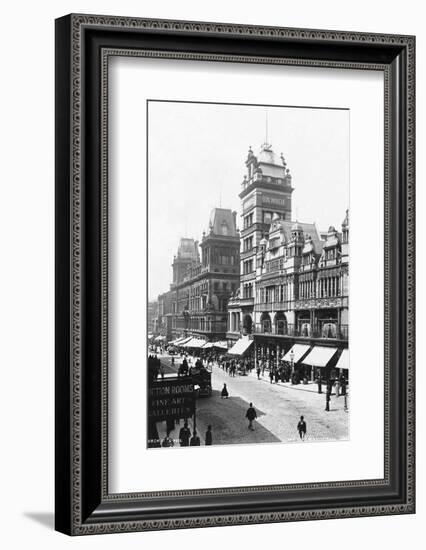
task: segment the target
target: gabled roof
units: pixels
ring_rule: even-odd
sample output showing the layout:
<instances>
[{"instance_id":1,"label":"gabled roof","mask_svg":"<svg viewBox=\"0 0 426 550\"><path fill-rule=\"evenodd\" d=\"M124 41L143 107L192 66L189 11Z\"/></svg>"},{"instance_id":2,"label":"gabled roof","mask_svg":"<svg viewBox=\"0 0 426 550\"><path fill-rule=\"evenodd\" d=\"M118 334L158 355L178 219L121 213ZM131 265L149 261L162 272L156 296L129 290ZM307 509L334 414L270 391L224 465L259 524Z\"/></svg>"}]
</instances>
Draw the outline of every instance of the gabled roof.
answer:
<instances>
[{"instance_id":1,"label":"gabled roof","mask_svg":"<svg viewBox=\"0 0 426 550\"><path fill-rule=\"evenodd\" d=\"M315 252L318 254L322 252L324 241L322 241L318 230L315 223L309 223L297 222L299 226L300 226L304 236L309 235L313 244ZM290 243L292 232L295 222L290 220L276 220L272 223L274 223L275 228L273 232L275 237L278 229L278 225L279 223L281 233L284 233L285 241ZM272 231L271 234L272 237Z\"/></svg>"},{"instance_id":2,"label":"gabled roof","mask_svg":"<svg viewBox=\"0 0 426 550\"><path fill-rule=\"evenodd\" d=\"M181 238L179 243L177 255L180 258L185 258L190 259L197 260L199 256L198 253L198 247L197 243L194 239L190 238Z\"/></svg>"},{"instance_id":3,"label":"gabled roof","mask_svg":"<svg viewBox=\"0 0 426 550\"><path fill-rule=\"evenodd\" d=\"M209 227L209 233L210 229L214 235L224 236L237 237L238 235L236 226L235 217L230 209L218 208L214 208L210 214Z\"/></svg>"}]
</instances>

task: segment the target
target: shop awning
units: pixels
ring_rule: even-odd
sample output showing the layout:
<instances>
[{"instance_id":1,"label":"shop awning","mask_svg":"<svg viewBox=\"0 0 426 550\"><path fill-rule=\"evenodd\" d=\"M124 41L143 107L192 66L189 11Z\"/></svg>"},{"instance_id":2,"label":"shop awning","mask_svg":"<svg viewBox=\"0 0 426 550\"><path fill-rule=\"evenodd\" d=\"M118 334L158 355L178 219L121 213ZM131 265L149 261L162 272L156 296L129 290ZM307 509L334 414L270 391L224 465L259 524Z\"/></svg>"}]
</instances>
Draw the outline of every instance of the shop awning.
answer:
<instances>
[{"instance_id":1,"label":"shop awning","mask_svg":"<svg viewBox=\"0 0 426 550\"><path fill-rule=\"evenodd\" d=\"M313 366L318 367L325 367L337 351L337 348L324 347L320 346L314 346L307 356L303 360L304 364Z\"/></svg>"},{"instance_id":2,"label":"shop awning","mask_svg":"<svg viewBox=\"0 0 426 550\"><path fill-rule=\"evenodd\" d=\"M158 336L153 340L157 341L161 341L165 339L165 337L161 335Z\"/></svg>"},{"instance_id":3,"label":"shop awning","mask_svg":"<svg viewBox=\"0 0 426 550\"><path fill-rule=\"evenodd\" d=\"M171 345L177 346L181 346L187 342L192 338L190 337L181 337L169 343Z\"/></svg>"},{"instance_id":4,"label":"shop awning","mask_svg":"<svg viewBox=\"0 0 426 550\"><path fill-rule=\"evenodd\" d=\"M349 351L348 349L344 349L336 365L336 368L341 369L349 369Z\"/></svg>"},{"instance_id":5,"label":"shop awning","mask_svg":"<svg viewBox=\"0 0 426 550\"><path fill-rule=\"evenodd\" d=\"M291 353L293 350L294 354L294 363L297 363L307 352L311 346L310 345L302 344L294 344L292 348L284 355L283 359L287 361L291 361Z\"/></svg>"},{"instance_id":6,"label":"shop awning","mask_svg":"<svg viewBox=\"0 0 426 550\"><path fill-rule=\"evenodd\" d=\"M147 337L149 339L153 338L153 334L148 334Z\"/></svg>"},{"instance_id":7,"label":"shop awning","mask_svg":"<svg viewBox=\"0 0 426 550\"><path fill-rule=\"evenodd\" d=\"M188 348L197 348L197 349L201 348L205 345L206 341L201 339L195 338L190 338L184 345L183 343L183 347Z\"/></svg>"},{"instance_id":8,"label":"shop awning","mask_svg":"<svg viewBox=\"0 0 426 550\"><path fill-rule=\"evenodd\" d=\"M169 342L169 345L176 345L184 341L189 339L186 337L180 337L176 339Z\"/></svg>"},{"instance_id":9,"label":"shop awning","mask_svg":"<svg viewBox=\"0 0 426 550\"><path fill-rule=\"evenodd\" d=\"M247 338L240 338L228 351L228 353L232 355L242 355L247 352L253 343L253 340L251 340Z\"/></svg>"},{"instance_id":10,"label":"shop awning","mask_svg":"<svg viewBox=\"0 0 426 550\"><path fill-rule=\"evenodd\" d=\"M207 342L203 347L203 349L215 348L224 349L224 350L228 349L228 347L227 342L223 341L218 341L220 342Z\"/></svg>"}]
</instances>

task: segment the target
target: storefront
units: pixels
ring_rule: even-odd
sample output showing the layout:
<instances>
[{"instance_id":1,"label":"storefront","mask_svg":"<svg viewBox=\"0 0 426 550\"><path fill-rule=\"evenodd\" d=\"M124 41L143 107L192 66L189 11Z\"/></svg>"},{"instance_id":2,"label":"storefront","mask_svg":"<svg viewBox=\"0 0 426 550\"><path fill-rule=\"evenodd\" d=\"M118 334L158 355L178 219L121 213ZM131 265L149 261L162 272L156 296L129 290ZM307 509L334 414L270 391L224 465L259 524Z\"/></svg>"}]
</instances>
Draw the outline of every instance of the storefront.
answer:
<instances>
[{"instance_id":1,"label":"storefront","mask_svg":"<svg viewBox=\"0 0 426 550\"><path fill-rule=\"evenodd\" d=\"M337 352L337 348L320 346L313 346L309 352L300 363L300 372L301 376L314 380L317 375L320 374L323 380L329 380L331 370L336 364L335 360Z\"/></svg>"}]
</instances>

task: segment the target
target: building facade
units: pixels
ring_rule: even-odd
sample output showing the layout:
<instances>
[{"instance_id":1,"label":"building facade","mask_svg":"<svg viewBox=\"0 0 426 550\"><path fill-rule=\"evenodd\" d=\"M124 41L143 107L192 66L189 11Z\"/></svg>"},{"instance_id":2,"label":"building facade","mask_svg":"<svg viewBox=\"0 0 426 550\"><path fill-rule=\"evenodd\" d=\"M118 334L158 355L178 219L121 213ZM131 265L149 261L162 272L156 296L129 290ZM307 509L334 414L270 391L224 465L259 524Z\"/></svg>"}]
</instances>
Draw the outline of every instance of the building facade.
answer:
<instances>
[{"instance_id":1,"label":"building facade","mask_svg":"<svg viewBox=\"0 0 426 550\"><path fill-rule=\"evenodd\" d=\"M331 226L327 232L320 233L315 224L291 221L292 179L283 156L277 157L269 144L263 144L257 157L250 148L246 162L247 172L244 177L240 194L243 223L241 234L240 264L241 270L239 290L230 298L228 305L228 344L232 343L243 335L250 335L254 340L256 358L260 356L272 361L278 360L297 342L340 348L347 348L348 336L349 235L349 215L347 210L340 232Z\"/></svg>"},{"instance_id":2,"label":"building facade","mask_svg":"<svg viewBox=\"0 0 426 550\"><path fill-rule=\"evenodd\" d=\"M182 238L172 264L173 280L169 291L158 297L160 318L159 324L163 327L163 333L169 341L180 336L194 336L210 341L224 340L227 329L227 313L228 301L239 285L240 269L239 258L240 238L236 220L236 213L228 209L215 208L211 213L207 231L203 232L201 242L186 238Z\"/></svg>"}]
</instances>

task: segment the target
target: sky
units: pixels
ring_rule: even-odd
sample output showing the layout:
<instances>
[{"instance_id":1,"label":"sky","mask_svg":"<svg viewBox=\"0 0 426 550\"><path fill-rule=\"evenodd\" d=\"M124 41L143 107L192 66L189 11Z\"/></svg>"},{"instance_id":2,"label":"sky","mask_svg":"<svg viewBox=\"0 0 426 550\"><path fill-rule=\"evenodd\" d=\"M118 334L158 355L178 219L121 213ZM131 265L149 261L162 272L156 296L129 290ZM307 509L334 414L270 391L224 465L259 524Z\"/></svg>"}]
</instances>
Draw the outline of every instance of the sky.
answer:
<instances>
[{"instance_id":1,"label":"sky","mask_svg":"<svg viewBox=\"0 0 426 550\"><path fill-rule=\"evenodd\" d=\"M319 230L324 230L333 224L339 231L349 204L349 110L219 104L148 101L148 182L149 226L148 251L149 299L155 299L159 294L168 290L172 277L171 265L181 237L191 237L200 241L203 230L207 230L210 212L215 207L229 208L237 211L237 223L241 229L239 192L246 169L245 162L250 145L257 154L268 133L268 140L276 154L283 153L291 173L294 190L292 197L292 218L304 222L315 222Z\"/></svg>"}]
</instances>

